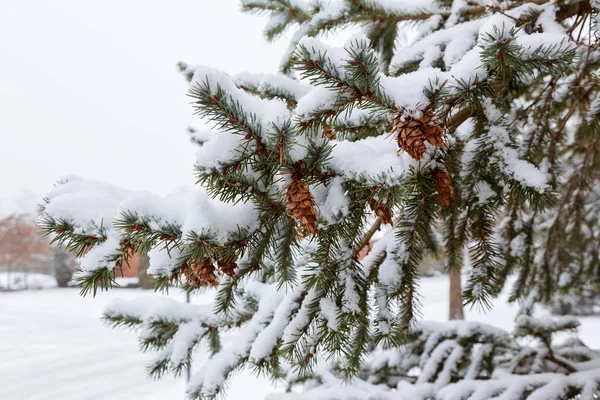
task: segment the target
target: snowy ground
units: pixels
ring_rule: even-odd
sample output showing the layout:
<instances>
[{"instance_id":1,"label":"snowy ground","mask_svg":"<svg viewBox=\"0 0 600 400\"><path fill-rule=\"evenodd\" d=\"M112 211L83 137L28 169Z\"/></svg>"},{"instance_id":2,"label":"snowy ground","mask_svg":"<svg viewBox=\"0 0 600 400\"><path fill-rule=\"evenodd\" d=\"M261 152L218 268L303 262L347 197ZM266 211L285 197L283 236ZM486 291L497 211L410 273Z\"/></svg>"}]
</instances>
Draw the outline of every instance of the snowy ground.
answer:
<instances>
[{"instance_id":1,"label":"snowy ground","mask_svg":"<svg viewBox=\"0 0 600 400\"><path fill-rule=\"evenodd\" d=\"M71 400L112 399L116 400L159 399L183 399L184 384L169 377L159 381L147 381L144 366L152 355L139 353L134 333L112 330L104 326L99 318L106 303L115 298L133 299L142 296L157 296L153 292L136 289L116 289L107 293L101 293L95 298L81 298L76 289L50 289L52 290L0 293L0 399L7 400L51 399ZM423 318L444 320L447 315L447 277L423 278L422 285ZM268 381L244 372L235 377L226 395L229 400L257 400L273 390ZM493 310L485 314L472 310L467 312L467 319L483 321L510 330L516 311L516 306L509 306L501 297ZM600 339L597 334L600 328L600 318L583 318L579 336L589 345L600 348ZM182 295L172 292L171 297L182 299Z\"/></svg>"},{"instance_id":2,"label":"snowy ground","mask_svg":"<svg viewBox=\"0 0 600 400\"><path fill-rule=\"evenodd\" d=\"M53 276L34 273L14 272L0 272L0 290L19 290L28 289L32 290L53 288L57 286L56 278Z\"/></svg>"}]
</instances>

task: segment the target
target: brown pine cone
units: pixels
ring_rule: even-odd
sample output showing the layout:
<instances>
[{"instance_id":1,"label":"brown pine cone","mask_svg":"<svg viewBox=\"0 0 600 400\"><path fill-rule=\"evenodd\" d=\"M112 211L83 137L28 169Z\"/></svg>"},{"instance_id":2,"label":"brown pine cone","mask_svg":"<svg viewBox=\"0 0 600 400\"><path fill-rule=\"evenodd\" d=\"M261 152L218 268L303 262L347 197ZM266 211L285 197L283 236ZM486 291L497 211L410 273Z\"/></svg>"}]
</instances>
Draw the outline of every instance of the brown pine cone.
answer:
<instances>
[{"instance_id":1,"label":"brown pine cone","mask_svg":"<svg viewBox=\"0 0 600 400\"><path fill-rule=\"evenodd\" d=\"M378 204L375 199L369 199L368 203L370 207L375 213L379 217L381 218L383 223L392 225L392 216L388 206L383 203Z\"/></svg>"},{"instance_id":2,"label":"brown pine cone","mask_svg":"<svg viewBox=\"0 0 600 400\"><path fill-rule=\"evenodd\" d=\"M200 263L194 263L191 267L193 274L192 283L194 287L207 286L213 287L217 285L217 281L215 273L215 268L213 263L210 258L206 258Z\"/></svg>"},{"instance_id":3,"label":"brown pine cone","mask_svg":"<svg viewBox=\"0 0 600 400\"><path fill-rule=\"evenodd\" d=\"M336 135L335 134L331 128L324 128L323 131L324 136L328 139L330 140L334 140L336 139Z\"/></svg>"},{"instance_id":4,"label":"brown pine cone","mask_svg":"<svg viewBox=\"0 0 600 400\"><path fill-rule=\"evenodd\" d=\"M447 207L450 205L450 201L454 195L454 188L452 185L452 176L447 172L441 169L435 169L436 181L436 187L437 193L436 198L436 202Z\"/></svg>"},{"instance_id":5,"label":"brown pine cone","mask_svg":"<svg viewBox=\"0 0 600 400\"><path fill-rule=\"evenodd\" d=\"M292 173L292 180L285 192L287 209L289 214L295 218L309 235L314 235L316 232L316 225L317 215L314 198L307 186L301 181L297 173Z\"/></svg>"},{"instance_id":6,"label":"brown pine cone","mask_svg":"<svg viewBox=\"0 0 600 400\"><path fill-rule=\"evenodd\" d=\"M222 273L223 273L229 276L229 277L233 277L235 274L235 270L237 267L234 257L230 256L231 257L225 257L218 260L217 264Z\"/></svg>"},{"instance_id":7,"label":"brown pine cone","mask_svg":"<svg viewBox=\"0 0 600 400\"><path fill-rule=\"evenodd\" d=\"M435 123L433 114L430 110L426 110L421 118L403 117L401 112L395 119L393 131L397 133L397 140L400 148L408 152L411 157L418 160L422 158L426 150L426 141L437 147L441 147L443 144L442 137L443 129Z\"/></svg>"}]
</instances>

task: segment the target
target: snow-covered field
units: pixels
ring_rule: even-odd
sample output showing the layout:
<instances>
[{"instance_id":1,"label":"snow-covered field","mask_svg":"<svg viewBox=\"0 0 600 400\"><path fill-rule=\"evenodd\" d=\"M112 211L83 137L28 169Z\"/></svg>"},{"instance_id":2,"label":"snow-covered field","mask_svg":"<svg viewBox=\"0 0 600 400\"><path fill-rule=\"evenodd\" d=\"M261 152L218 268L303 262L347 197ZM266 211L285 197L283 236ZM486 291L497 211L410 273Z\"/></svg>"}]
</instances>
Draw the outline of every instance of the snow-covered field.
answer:
<instances>
[{"instance_id":1,"label":"snow-covered field","mask_svg":"<svg viewBox=\"0 0 600 400\"><path fill-rule=\"evenodd\" d=\"M144 368L151 355L139 353L134 332L116 331L105 327L99 317L106 303L115 298L131 299L143 296L157 296L154 292L135 289L116 289L110 292L101 293L95 298L80 298L77 289L51 289L49 290L0 293L0 396L2 400L56 399L73 400L109 399L113 400L162 399L183 399L184 383L169 377L156 381L147 380ZM447 316L448 285L446 276L422 279L423 317L427 319L444 320ZM244 372L235 376L227 393L227 400L258 400L273 389L268 381ZM483 314L475 310L467 311L467 318L486 322L510 330L517 310L516 306L507 305L503 296L492 311ZM589 345L600 348L600 318L583 318L579 336ZM183 301L182 294L173 292L170 296ZM200 297L193 302L204 301Z\"/></svg>"},{"instance_id":2,"label":"snow-covered field","mask_svg":"<svg viewBox=\"0 0 600 400\"><path fill-rule=\"evenodd\" d=\"M35 290L40 289L47 289L56 287L57 283L54 276L35 273L13 272L0 272L0 290L16 290L31 289Z\"/></svg>"}]
</instances>

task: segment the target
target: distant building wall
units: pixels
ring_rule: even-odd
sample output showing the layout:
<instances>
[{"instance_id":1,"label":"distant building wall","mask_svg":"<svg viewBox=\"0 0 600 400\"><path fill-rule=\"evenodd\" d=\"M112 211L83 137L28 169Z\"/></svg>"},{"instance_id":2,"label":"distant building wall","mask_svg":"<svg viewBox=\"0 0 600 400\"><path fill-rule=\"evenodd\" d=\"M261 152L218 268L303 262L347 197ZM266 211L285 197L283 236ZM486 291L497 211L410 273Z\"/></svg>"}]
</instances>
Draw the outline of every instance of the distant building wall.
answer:
<instances>
[{"instance_id":1,"label":"distant building wall","mask_svg":"<svg viewBox=\"0 0 600 400\"><path fill-rule=\"evenodd\" d=\"M136 255L129 259L128 264L123 265L123 275L124 277L133 278L138 277L139 263L139 257L140 256ZM121 277L121 272L117 271L116 274L117 277Z\"/></svg>"}]
</instances>

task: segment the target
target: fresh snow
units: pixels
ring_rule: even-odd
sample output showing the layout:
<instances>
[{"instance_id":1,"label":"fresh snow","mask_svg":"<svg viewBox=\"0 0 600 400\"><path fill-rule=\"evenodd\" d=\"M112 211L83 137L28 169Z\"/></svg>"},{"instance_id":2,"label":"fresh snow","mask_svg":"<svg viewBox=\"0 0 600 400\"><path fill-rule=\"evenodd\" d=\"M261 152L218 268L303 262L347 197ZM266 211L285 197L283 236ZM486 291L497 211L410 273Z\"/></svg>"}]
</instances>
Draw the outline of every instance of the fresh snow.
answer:
<instances>
[{"instance_id":1,"label":"fresh snow","mask_svg":"<svg viewBox=\"0 0 600 400\"><path fill-rule=\"evenodd\" d=\"M242 89L238 88L235 84L234 78L227 74L219 70L209 67L198 67L195 72L192 85L201 86L208 84L212 94L216 94L219 87L227 92L229 96L229 101L233 104L238 103L243 105L245 111L255 116L259 125L254 127L264 135L268 129L271 129L271 125L281 126L284 122L290 118L290 113L285 104L282 100L274 99L263 99L248 93Z\"/></svg>"},{"instance_id":2,"label":"fresh snow","mask_svg":"<svg viewBox=\"0 0 600 400\"><path fill-rule=\"evenodd\" d=\"M397 153L398 146L391 136L378 136L376 137L370 137L352 142L348 141L331 141L335 146L332 151L332 156L329 162L329 166L337 172L344 175L347 179L356 179L365 178L380 182L379 177L383 176L387 179L386 183L391 184L397 183L403 177L410 165L416 166L417 162L413 159L405 152ZM369 160L367 161L357 162L357 160ZM428 160L424 159L423 164Z\"/></svg>"},{"instance_id":3,"label":"fresh snow","mask_svg":"<svg viewBox=\"0 0 600 400\"><path fill-rule=\"evenodd\" d=\"M120 233L112 224L114 220L121 218L125 214L134 214L140 223L148 223L150 228L159 232L175 226L182 231L182 239L209 232L222 242L226 241L229 234L237 232L241 227L251 231L258 228L257 212L251 203L225 203L209 196L203 188L193 189L182 189L167 196L160 196L145 192L135 192L126 190L107 184L75 177L70 177L56 187L46 196L45 214L59 222L63 221L82 228L84 234L106 237L106 241L94 247L83 257L81 266L84 273L104 268L111 270L115 265L114 258L120 254ZM151 259L151 270L169 273L173 266L164 257L156 256Z\"/></svg>"},{"instance_id":4,"label":"fresh snow","mask_svg":"<svg viewBox=\"0 0 600 400\"><path fill-rule=\"evenodd\" d=\"M369 3L374 4L372 5L382 7L393 13L404 14L415 13L413 14L422 13L437 13L442 12L447 9L439 6L437 2L432 0L415 0L408 2L400 2L396 0L370 0Z\"/></svg>"},{"instance_id":5,"label":"fresh snow","mask_svg":"<svg viewBox=\"0 0 600 400\"><path fill-rule=\"evenodd\" d=\"M203 133L202 139L205 143L196 151L196 166L203 167L209 169L214 169L219 168L225 165L239 157L242 144L243 137L239 135L226 132L219 132L211 131L208 133Z\"/></svg>"},{"instance_id":6,"label":"fresh snow","mask_svg":"<svg viewBox=\"0 0 600 400\"><path fill-rule=\"evenodd\" d=\"M224 389L224 377L231 371L237 368L239 357L245 358L251 356L251 351L256 349L255 354L264 354L263 349L266 344L259 340L258 349L252 346L257 345L255 341L264 330L265 326L273 319L273 315L284 297L284 292L277 289L277 284L267 285L256 282L250 282L253 287L248 287L249 291L255 290L261 292L258 310L246 324L241 327L234 341L222 344L222 349L202 365L198 372L193 372L188 389L194 392L199 392L207 396L215 395Z\"/></svg>"},{"instance_id":7,"label":"fresh snow","mask_svg":"<svg viewBox=\"0 0 600 400\"><path fill-rule=\"evenodd\" d=\"M301 121L305 121L310 120L313 114L323 110L332 109L337 97L336 91L323 86L316 86L309 92L299 100L295 110L295 112Z\"/></svg>"},{"instance_id":8,"label":"fresh snow","mask_svg":"<svg viewBox=\"0 0 600 400\"><path fill-rule=\"evenodd\" d=\"M162 297L154 292L137 289L117 289L101 293L95 298L80 298L77 289L50 289L52 290L0 293L0 353L4 361L0 364L0 375L3 383L0 387L0 399L17 400L50 399L73 400L123 400L184 399L185 382L168 377L156 381L147 379L144 367L155 355L139 352L135 333L122 330L114 330L102 325L100 317L107 304L117 299L130 300ZM442 321L447 320L448 282L446 276L421 279L422 309L423 319ZM247 371L234 374L226 392L227 400L262 400L268 393L276 391L266 379L256 377ZM466 319L481 321L504 329L512 330L518 306L506 304L508 294L504 293L489 313L482 313L476 310L466 310ZM579 336L588 345L594 348L600 347L600 339L597 334L600 329L600 317L585 317L580 319ZM193 303L205 303L211 300L209 293L192 299ZM236 336L224 335L224 349L232 345ZM184 295L172 290L169 297L176 301L183 301ZM153 301L136 300L151 308ZM280 309L285 315L289 305L282 304ZM202 349L194 358L207 357Z\"/></svg>"},{"instance_id":9,"label":"fresh snow","mask_svg":"<svg viewBox=\"0 0 600 400\"><path fill-rule=\"evenodd\" d=\"M304 82L302 82L280 74L268 74L260 73L242 72L233 76L234 83L238 86L255 87L264 90L274 89L278 91L282 91L296 99L300 98L306 94L311 90L311 86Z\"/></svg>"},{"instance_id":10,"label":"fresh snow","mask_svg":"<svg viewBox=\"0 0 600 400\"><path fill-rule=\"evenodd\" d=\"M35 273L13 272L0 272L0 291L9 290L22 290L27 289L31 290L55 288L57 284L55 277L47 275Z\"/></svg>"},{"instance_id":11,"label":"fresh snow","mask_svg":"<svg viewBox=\"0 0 600 400\"><path fill-rule=\"evenodd\" d=\"M58 220L62 220L82 228L84 234L96 234L100 226L109 229L116 210L121 201L134 193L134 192L106 183L84 179L77 176L67 176L46 195L48 203L45 208L45 213L49 216Z\"/></svg>"},{"instance_id":12,"label":"fresh snow","mask_svg":"<svg viewBox=\"0 0 600 400\"><path fill-rule=\"evenodd\" d=\"M320 202L315 193L315 199L318 205L320 215L328 224L332 224L340 222L348 215L349 211L350 203L349 199L344 192L342 185L342 179L338 177L335 177L328 186L324 197ZM322 188L323 184L318 187Z\"/></svg>"}]
</instances>

